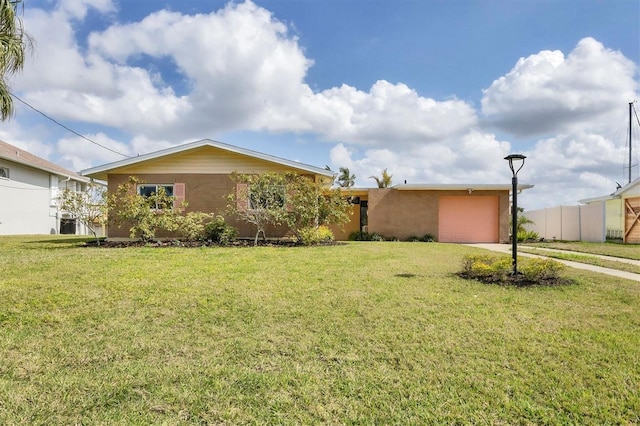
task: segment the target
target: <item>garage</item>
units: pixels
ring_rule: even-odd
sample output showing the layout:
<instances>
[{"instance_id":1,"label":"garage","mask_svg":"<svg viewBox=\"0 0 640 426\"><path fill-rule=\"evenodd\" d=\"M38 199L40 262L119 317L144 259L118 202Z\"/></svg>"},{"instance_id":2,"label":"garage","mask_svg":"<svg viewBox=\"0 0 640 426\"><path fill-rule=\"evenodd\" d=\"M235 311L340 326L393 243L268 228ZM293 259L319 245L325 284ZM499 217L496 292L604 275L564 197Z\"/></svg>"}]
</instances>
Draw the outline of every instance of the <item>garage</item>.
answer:
<instances>
[{"instance_id":1,"label":"garage","mask_svg":"<svg viewBox=\"0 0 640 426\"><path fill-rule=\"evenodd\" d=\"M463 243L494 243L499 242L499 196L472 196L439 196L438 225L438 238L440 242Z\"/></svg>"}]
</instances>

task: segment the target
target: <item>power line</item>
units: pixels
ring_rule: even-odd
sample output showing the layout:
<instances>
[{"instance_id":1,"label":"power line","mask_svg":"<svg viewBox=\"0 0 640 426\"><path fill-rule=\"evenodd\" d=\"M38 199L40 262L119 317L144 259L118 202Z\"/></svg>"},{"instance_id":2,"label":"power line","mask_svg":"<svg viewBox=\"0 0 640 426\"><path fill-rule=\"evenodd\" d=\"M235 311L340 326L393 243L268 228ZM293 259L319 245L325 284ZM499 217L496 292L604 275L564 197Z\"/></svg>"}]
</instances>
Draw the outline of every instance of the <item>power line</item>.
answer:
<instances>
[{"instance_id":1,"label":"power line","mask_svg":"<svg viewBox=\"0 0 640 426\"><path fill-rule=\"evenodd\" d=\"M31 105L14 94L10 93L14 98L41 115L70 132L100 147L124 157L131 158L127 155L110 148L92 140L89 138L77 132L63 124L54 119Z\"/></svg>"}]
</instances>

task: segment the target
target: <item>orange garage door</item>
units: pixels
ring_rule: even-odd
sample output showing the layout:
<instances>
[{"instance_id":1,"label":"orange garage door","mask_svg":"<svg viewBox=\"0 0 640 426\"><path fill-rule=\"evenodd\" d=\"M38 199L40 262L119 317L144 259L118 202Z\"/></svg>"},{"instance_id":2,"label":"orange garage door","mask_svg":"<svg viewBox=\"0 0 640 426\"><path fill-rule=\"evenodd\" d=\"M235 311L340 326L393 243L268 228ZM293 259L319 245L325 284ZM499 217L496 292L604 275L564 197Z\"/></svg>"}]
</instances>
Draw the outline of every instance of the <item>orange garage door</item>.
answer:
<instances>
[{"instance_id":1,"label":"orange garage door","mask_svg":"<svg viewBox=\"0 0 640 426\"><path fill-rule=\"evenodd\" d=\"M498 210L499 200L497 196L440 196L439 201L439 242L471 243L498 242L499 236L499 214Z\"/></svg>"}]
</instances>

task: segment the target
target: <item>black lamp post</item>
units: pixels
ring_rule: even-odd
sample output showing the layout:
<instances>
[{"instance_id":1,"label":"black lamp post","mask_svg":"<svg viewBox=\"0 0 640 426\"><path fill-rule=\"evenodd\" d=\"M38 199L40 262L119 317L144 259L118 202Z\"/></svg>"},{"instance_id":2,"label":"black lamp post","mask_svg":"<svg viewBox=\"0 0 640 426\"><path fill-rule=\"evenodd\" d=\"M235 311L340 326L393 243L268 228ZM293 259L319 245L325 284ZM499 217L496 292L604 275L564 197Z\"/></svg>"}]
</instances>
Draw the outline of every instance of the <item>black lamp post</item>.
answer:
<instances>
[{"instance_id":1,"label":"black lamp post","mask_svg":"<svg viewBox=\"0 0 640 426\"><path fill-rule=\"evenodd\" d=\"M510 169L511 169L513 175L512 180L512 254L512 263L513 269L512 273L515 277L517 273L517 192L517 188L518 184L517 173L523 168L526 156L519 154L511 154L503 159L508 160ZM521 164L518 166L521 161Z\"/></svg>"}]
</instances>

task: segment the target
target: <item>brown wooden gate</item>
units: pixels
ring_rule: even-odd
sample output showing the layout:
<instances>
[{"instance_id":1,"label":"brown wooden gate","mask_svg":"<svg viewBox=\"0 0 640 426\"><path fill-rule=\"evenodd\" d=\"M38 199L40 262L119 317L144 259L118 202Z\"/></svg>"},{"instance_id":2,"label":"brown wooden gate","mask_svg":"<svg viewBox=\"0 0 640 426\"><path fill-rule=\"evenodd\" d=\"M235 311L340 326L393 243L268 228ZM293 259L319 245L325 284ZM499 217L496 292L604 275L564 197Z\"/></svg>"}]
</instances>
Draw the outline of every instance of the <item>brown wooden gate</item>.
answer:
<instances>
[{"instance_id":1,"label":"brown wooden gate","mask_svg":"<svg viewBox=\"0 0 640 426\"><path fill-rule=\"evenodd\" d=\"M625 224L624 243L640 243L640 197L635 198L628 198L624 200L625 216Z\"/></svg>"}]
</instances>

